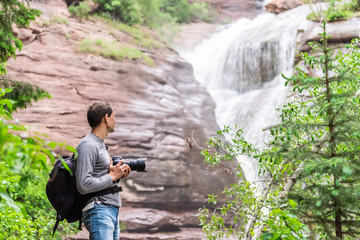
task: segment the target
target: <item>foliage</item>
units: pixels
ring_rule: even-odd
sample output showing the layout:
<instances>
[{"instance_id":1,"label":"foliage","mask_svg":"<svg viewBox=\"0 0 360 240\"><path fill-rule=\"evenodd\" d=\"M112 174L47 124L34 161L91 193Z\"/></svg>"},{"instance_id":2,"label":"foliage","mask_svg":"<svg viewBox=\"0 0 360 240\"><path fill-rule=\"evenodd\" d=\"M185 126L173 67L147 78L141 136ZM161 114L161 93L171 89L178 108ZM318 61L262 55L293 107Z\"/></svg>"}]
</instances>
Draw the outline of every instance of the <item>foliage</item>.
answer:
<instances>
[{"instance_id":1,"label":"foliage","mask_svg":"<svg viewBox=\"0 0 360 240\"><path fill-rule=\"evenodd\" d=\"M44 189L47 181L48 161L54 162L54 154L50 149L63 145L52 142L45 142L40 136L34 135L30 135L26 126L16 124L8 123L6 119L11 119L12 111L18 106L14 100L4 98L5 95L11 93L11 89L0 89L0 177L1 181L0 188L0 216L2 220L0 222L0 239L50 239L52 232L52 228L55 222L56 213L47 200ZM63 234L71 231L69 226L60 230ZM39 98L34 91L31 96L27 95L29 102L32 95L35 99Z\"/></svg>"},{"instance_id":2,"label":"foliage","mask_svg":"<svg viewBox=\"0 0 360 240\"><path fill-rule=\"evenodd\" d=\"M226 197L226 202L218 202L216 195L209 195L209 203L216 207L213 211L206 207L200 208L199 220L208 239L221 239L231 237L235 237L241 239L252 239L255 234L255 227L264 229L256 231L264 231L263 236L257 236L257 238L268 239L305 239L306 226L300 222L298 218L289 212L287 208L292 208L296 205L293 201L289 200L288 204L282 203L278 196L281 188L275 183L280 180L284 173L284 167L281 165L276 165L270 160L268 160L260 166L260 171L264 171L265 169L272 170L272 175L267 175L263 185L252 182L244 178L239 163L239 168L235 171L238 177L238 181L234 184L224 190L223 193ZM245 156L262 159L267 152L261 152L254 146L245 140L242 135L243 131L237 126L233 129L225 125L224 129L218 132L218 136L210 139L208 143L208 148L200 153L205 157L205 161L214 166L224 161L232 161L240 156ZM274 178L279 178L276 182ZM261 193L258 188L262 188ZM293 232L294 228L298 232Z\"/></svg>"},{"instance_id":3,"label":"foliage","mask_svg":"<svg viewBox=\"0 0 360 240\"><path fill-rule=\"evenodd\" d=\"M193 2L191 5L188 0L162 0L162 10L170 15L175 18L177 23L187 23L191 22L192 18L195 20L201 21L212 22L215 14L215 11L211 9L210 5L204 2Z\"/></svg>"},{"instance_id":4,"label":"foliage","mask_svg":"<svg viewBox=\"0 0 360 240\"><path fill-rule=\"evenodd\" d=\"M175 17L176 21L180 23L189 23L191 20L191 8L189 2L186 0L177 0L179 1L173 0L166 0L168 1L164 1L164 3L163 8L164 12L170 13L171 16Z\"/></svg>"},{"instance_id":5,"label":"foliage","mask_svg":"<svg viewBox=\"0 0 360 240\"><path fill-rule=\"evenodd\" d=\"M56 24L62 24L69 25L69 23L68 19L61 16L54 15L50 20L51 23Z\"/></svg>"},{"instance_id":6,"label":"foliage","mask_svg":"<svg viewBox=\"0 0 360 240\"><path fill-rule=\"evenodd\" d=\"M113 22L118 22L118 25L126 26L131 29L138 28L141 32L141 25L155 29L159 34L158 38L165 42L169 43L176 33L180 31L179 24L186 23L193 21L204 21L209 22L213 21L217 15L217 13L211 5L204 2L197 2L195 1L191 3L187 0L174 1L172 0L89 0L81 2L78 6L72 5L68 7L73 16L76 16L81 19L90 17L91 16L100 17ZM151 38L140 36L143 34L132 34L135 40L135 44L146 47L149 46L154 47L156 41L147 41ZM96 7L90 10L90 5L91 1L94 1Z\"/></svg>"},{"instance_id":7,"label":"foliage","mask_svg":"<svg viewBox=\"0 0 360 240\"><path fill-rule=\"evenodd\" d=\"M102 12L106 12L110 13L113 18L125 23L130 24L134 24L141 23L142 21L142 17L140 11L140 6L136 0L96 0L96 1L99 5L98 11Z\"/></svg>"},{"instance_id":8,"label":"foliage","mask_svg":"<svg viewBox=\"0 0 360 240\"><path fill-rule=\"evenodd\" d=\"M51 239L52 233L52 229L55 223L56 212L52 207L47 199L44 191L48 176L45 172L34 169L30 172L26 174L19 174L12 172L8 166L4 162L0 161L0 171L1 183L0 192L6 191L11 197L8 197L8 201L12 202L15 205L4 204L4 200L0 200L0 239ZM60 230L61 234L56 235L54 239L63 239L59 236L74 232L75 227L63 224Z\"/></svg>"},{"instance_id":9,"label":"foliage","mask_svg":"<svg viewBox=\"0 0 360 240\"><path fill-rule=\"evenodd\" d=\"M106 13L110 14L111 18L129 25L139 24L143 24L152 28L161 28L170 23L181 23L188 23L192 21L204 21L208 22L213 21L216 15L216 11L208 4L204 2L195 2L191 3L187 0L94 0L98 5L95 12L100 15ZM72 6L68 8L72 10L71 12L78 8L83 8L89 4L85 3L76 7ZM86 11L86 16L89 12L91 11Z\"/></svg>"},{"instance_id":10,"label":"foliage","mask_svg":"<svg viewBox=\"0 0 360 240\"><path fill-rule=\"evenodd\" d=\"M343 6L345 10L346 9L350 11L360 11L360 1L358 0L352 0L349 2L345 2Z\"/></svg>"},{"instance_id":11,"label":"foliage","mask_svg":"<svg viewBox=\"0 0 360 240\"><path fill-rule=\"evenodd\" d=\"M39 224L37 220L31 221L33 220L24 218L22 214L11 210L12 209L8 209L0 212L0 216L2 220L0 223L0 239L46 239L44 238L39 238L39 234L43 235L42 234L43 228L42 230L41 224Z\"/></svg>"},{"instance_id":12,"label":"foliage","mask_svg":"<svg viewBox=\"0 0 360 240\"><path fill-rule=\"evenodd\" d=\"M110 58L121 61L125 58L136 61L138 60L142 61L146 64L151 66L154 65L154 61L148 56L138 49L127 45L121 45L116 42L108 42L101 39L92 40L90 39L84 39L79 45L79 51L89 53L96 54L102 56L106 58Z\"/></svg>"},{"instance_id":13,"label":"foliage","mask_svg":"<svg viewBox=\"0 0 360 240\"><path fill-rule=\"evenodd\" d=\"M353 16L351 12L350 11L336 8L330 8L324 12L325 17L325 21L330 22L341 20L345 20L348 19Z\"/></svg>"},{"instance_id":14,"label":"foliage","mask_svg":"<svg viewBox=\"0 0 360 240\"><path fill-rule=\"evenodd\" d=\"M301 109L302 116L290 112L288 116L282 116L287 123L283 125L289 133L291 141L286 141L288 147L282 157L289 158L296 156L297 160L301 160L305 165L298 179L299 182L288 195L299 204L297 214L315 231L328 238L344 238L345 236L354 237L360 229L360 209L356 201L360 196L360 166L359 162L360 138L360 116L357 110L360 106L360 98L354 94L360 89L359 75L360 69L360 53L355 39L347 48L344 54L340 49L335 56L334 51L328 47L326 33L324 24L324 33L322 33L322 44L314 43L313 49L322 53L319 57L315 57L304 54L303 58L306 64L322 71L322 76L316 78L308 76L303 69L298 68L298 75L286 80L295 84L294 88L301 92L305 89L310 96Z\"/></svg>"},{"instance_id":15,"label":"foliage","mask_svg":"<svg viewBox=\"0 0 360 240\"><path fill-rule=\"evenodd\" d=\"M23 109L31 105L32 101L37 101L46 97L51 99L51 95L49 93L37 86L29 83L11 80L11 79L4 77L0 77L0 87L5 88L10 88L13 90L11 91L6 93L4 96L5 99L13 100L13 109L15 112L18 108Z\"/></svg>"},{"instance_id":16,"label":"foliage","mask_svg":"<svg viewBox=\"0 0 360 240\"><path fill-rule=\"evenodd\" d=\"M22 82L14 81L2 76L0 82L0 177L1 181L0 188L0 239L50 239L52 234L52 228L55 222L56 213L47 200L44 189L47 181L48 161L54 162L55 154L50 150L62 144L50 142L45 142L39 134L29 132L27 126L11 123L13 111L29 106L32 102L50 96L46 91L34 85ZM16 57L16 49L21 50L22 44L20 40L14 37L12 29L14 25L18 27L27 27L32 19L40 15L40 11L29 8L28 1L2 0L0 4L0 76L6 73L5 65L9 57ZM60 231L64 234L70 232L70 228L66 227ZM55 239L61 239L57 235Z\"/></svg>"},{"instance_id":17,"label":"foliage","mask_svg":"<svg viewBox=\"0 0 360 240\"><path fill-rule=\"evenodd\" d=\"M158 28L162 25L167 24L165 23L174 21L172 17L169 14L165 13L160 9L162 2L161 0L137 0L140 6L141 6L140 11L141 16L142 14L142 24L143 24L150 27L151 28Z\"/></svg>"},{"instance_id":18,"label":"foliage","mask_svg":"<svg viewBox=\"0 0 360 240\"><path fill-rule=\"evenodd\" d=\"M19 27L27 27L31 20L40 15L40 10L30 9L27 0L23 1L11 0L2 0L0 4L0 76L6 72L5 68L5 64L10 57L16 57L16 50L22 50L22 43L19 39L14 36L13 31L13 24Z\"/></svg>"},{"instance_id":19,"label":"foliage","mask_svg":"<svg viewBox=\"0 0 360 240\"><path fill-rule=\"evenodd\" d=\"M321 2L316 0L307 0L312 10L312 13L308 15L307 19L315 21L323 22L321 21L329 22L345 20L360 14L356 11L360 11L360 1L356 0L347 1L339 0L326 0L327 6L323 6Z\"/></svg>"},{"instance_id":20,"label":"foliage","mask_svg":"<svg viewBox=\"0 0 360 240\"><path fill-rule=\"evenodd\" d=\"M144 47L149 49L158 48L161 46L161 42L154 37L154 33L153 33L146 29L142 29L141 27L130 26L120 22L112 20L111 17L110 17L105 14L101 14L100 16L94 16L94 17L97 21L101 21L106 23L108 25L114 29L110 31L110 34L114 36L114 38L117 38L117 34L116 31L118 30L124 32L129 35L131 39L131 43L132 43L138 46Z\"/></svg>"},{"instance_id":21,"label":"foliage","mask_svg":"<svg viewBox=\"0 0 360 240\"><path fill-rule=\"evenodd\" d=\"M191 6L192 18L196 20L196 21L213 22L214 22L218 14L215 9L212 8L208 3L204 2L196 2L194 1Z\"/></svg>"},{"instance_id":22,"label":"foliage","mask_svg":"<svg viewBox=\"0 0 360 240\"><path fill-rule=\"evenodd\" d=\"M360 144L360 117L358 109L360 108L360 53L357 40L346 46L346 51L330 49L327 44L326 26L324 22L321 44L312 42L313 55L304 53L302 57L305 67L297 67L297 73L290 78L285 77L287 85L293 85L294 98L279 109L281 123L269 128L271 139L263 150L259 151L242 137L242 131L237 128L230 130L227 126L217 137L210 139L208 149L201 151L208 164L215 165L225 161L230 161L245 155L257 159L259 164L259 174L263 180L261 184L248 181L242 177L241 171L237 171L239 178L238 182L222 192L226 195L226 203L218 203L215 196L209 196L209 201L217 207L212 211L205 207L201 209L199 219L209 239L216 239L228 235L233 235L247 239L257 238L266 239L353 239L360 232L360 207L357 202L360 197L360 166L359 162ZM317 75L310 74L306 69L317 69Z\"/></svg>"},{"instance_id":23,"label":"foliage","mask_svg":"<svg viewBox=\"0 0 360 240\"><path fill-rule=\"evenodd\" d=\"M290 212L283 209L292 209L296 210L297 205L294 201L290 199L287 204L282 206L278 208L273 208L269 214L269 217L265 223L265 227L263 228L263 232L260 237L262 240L275 239L306 239L309 234L307 229L305 225L299 221L298 217Z\"/></svg>"},{"instance_id":24,"label":"foliage","mask_svg":"<svg viewBox=\"0 0 360 240\"><path fill-rule=\"evenodd\" d=\"M85 18L86 19L88 19L89 15L91 10L88 2L86 1L82 1L84 2L80 2L77 6L73 5L69 6L69 12L70 12L72 16L76 16L77 17L81 20Z\"/></svg>"}]
</instances>

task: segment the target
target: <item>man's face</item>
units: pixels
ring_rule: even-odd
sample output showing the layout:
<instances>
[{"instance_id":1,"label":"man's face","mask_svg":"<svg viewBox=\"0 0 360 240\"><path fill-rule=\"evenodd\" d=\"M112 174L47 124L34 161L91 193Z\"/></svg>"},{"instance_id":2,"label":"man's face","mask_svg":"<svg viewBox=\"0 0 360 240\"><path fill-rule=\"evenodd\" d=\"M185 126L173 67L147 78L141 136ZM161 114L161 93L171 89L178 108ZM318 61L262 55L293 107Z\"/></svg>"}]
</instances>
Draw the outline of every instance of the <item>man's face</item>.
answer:
<instances>
[{"instance_id":1,"label":"man's face","mask_svg":"<svg viewBox=\"0 0 360 240\"><path fill-rule=\"evenodd\" d=\"M115 115L114 111L113 111L108 119L107 124L109 134L110 132L114 132L115 123L116 123Z\"/></svg>"}]
</instances>

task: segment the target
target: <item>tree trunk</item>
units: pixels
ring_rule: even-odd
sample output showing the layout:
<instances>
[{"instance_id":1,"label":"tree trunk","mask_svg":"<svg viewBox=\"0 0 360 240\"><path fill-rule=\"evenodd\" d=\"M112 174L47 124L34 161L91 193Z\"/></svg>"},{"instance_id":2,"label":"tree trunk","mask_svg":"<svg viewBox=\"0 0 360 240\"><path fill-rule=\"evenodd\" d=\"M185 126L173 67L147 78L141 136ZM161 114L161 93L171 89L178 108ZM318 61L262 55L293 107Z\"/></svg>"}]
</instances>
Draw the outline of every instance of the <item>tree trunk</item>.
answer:
<instances>
[{"instance_id":1,"label":"tree trunk","mask_svg":"<svg viewBox=\"0 0 360 240\"><path fill-rule=\"evenodd\" d=\"M335 223L336 233L336 237L343 239L342 232L342 226L341 213L341 209L338 202L336 200L335 202L335 209L336 207L335 214ZM334 183L336 185L337 178L335 178Z\"/></svg>"},{"instance_id":2,"label":"tree trunk","mask_svg":"<svg viewBox=\"0 0 360 240\"><path fill-rule=\"evenodd\" d=\"M327 40L326 28L326 24L324 22L324 48L325 60L324 64L325 68L326 92L327 100L328 104L330 104L328 109L329 123L329 130L330 140L329 144L330 148L330 158L333 158L335 156L335 152L336 144L334 134L334 127L335 129L334 120L335 116L334 116L332 107L331 102L331 93L329 75L329 54ZM342 239L342 226L341 211L341 207L336 196L334 196L335 218L335 223L336 237ZM335 175L334 176L334 189L338 189L337 182L339 181L339 177Z\"/></svg>"}]
</instances>

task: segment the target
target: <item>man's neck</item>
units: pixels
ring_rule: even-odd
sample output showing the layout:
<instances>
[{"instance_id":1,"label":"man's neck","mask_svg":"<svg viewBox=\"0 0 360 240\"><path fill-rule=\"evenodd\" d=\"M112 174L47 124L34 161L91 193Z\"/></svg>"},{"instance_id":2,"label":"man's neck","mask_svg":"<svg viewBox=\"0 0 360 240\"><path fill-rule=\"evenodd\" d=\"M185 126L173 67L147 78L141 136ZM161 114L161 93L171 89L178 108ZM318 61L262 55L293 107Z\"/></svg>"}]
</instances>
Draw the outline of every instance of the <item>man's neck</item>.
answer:
<instances>
[{"instance_id":1,"label":"man's neck","mask_svg":"<svg viewBox=\"0 0 360 240\"><path fill-rule=\"evenodd\" d=\"M108 131L107 133L106 129L99 128L96 128L92 129L91 133L92 133L104 141L108 134Z\"/></svg>"}]
</instances>

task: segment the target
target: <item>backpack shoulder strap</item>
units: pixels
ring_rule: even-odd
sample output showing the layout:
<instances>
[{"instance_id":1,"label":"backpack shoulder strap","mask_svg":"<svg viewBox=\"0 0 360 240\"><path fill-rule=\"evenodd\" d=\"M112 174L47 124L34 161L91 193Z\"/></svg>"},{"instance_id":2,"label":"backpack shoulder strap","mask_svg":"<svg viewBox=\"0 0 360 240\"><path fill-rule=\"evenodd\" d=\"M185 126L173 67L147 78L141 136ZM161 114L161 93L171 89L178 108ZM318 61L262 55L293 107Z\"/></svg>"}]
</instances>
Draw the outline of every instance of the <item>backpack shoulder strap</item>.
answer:
<instances>
[{"instance_id":1,"label":"backpack shoulder strap","mask_svg":"<svg viewBox=\"0 0 360 240\"><path fill-rule=\"evenodd\" d=\"M114 186L112 187L107 189L101 190L97 192L90 193L83 195L85 197L89 199L93 197L98 196L106 195L111 193L114 194L122 191L122 187L120 186Z\"/></svg>"}]
</instances>

